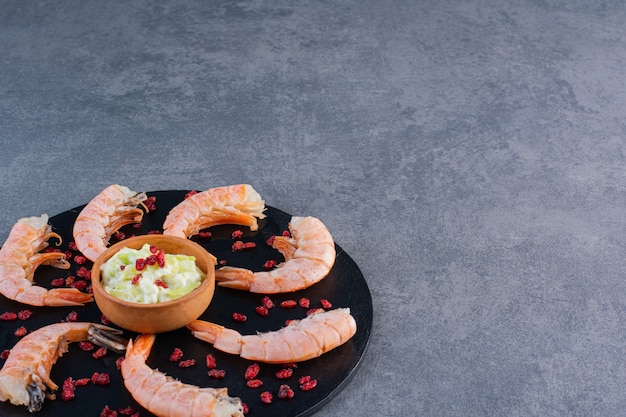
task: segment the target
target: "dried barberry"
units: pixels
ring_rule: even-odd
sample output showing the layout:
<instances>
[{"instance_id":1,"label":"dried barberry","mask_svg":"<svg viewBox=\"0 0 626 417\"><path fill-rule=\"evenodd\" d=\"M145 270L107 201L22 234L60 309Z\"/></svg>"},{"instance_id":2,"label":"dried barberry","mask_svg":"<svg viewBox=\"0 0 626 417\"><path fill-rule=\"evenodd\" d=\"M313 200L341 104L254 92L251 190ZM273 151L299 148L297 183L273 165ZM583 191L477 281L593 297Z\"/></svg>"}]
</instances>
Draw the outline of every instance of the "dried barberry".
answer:
<instances>
[{"instance_id":1,"label":"dried barberry","mask_svg":"<svg viewBox=\"0 0 626 417\"><path fill-rule=\"evenodd\" d=\"M243 237L243 232L239 229L232 232L231 237L233 239L239 239Z\"/></svg>"},{"instance_id":2,"label":"dried barberry","mask_svg":"<svg viewBox=\"0 0 626 417\"><path fill-rule=\"evenodd\" d=\"M53 279L50 284L53 287L61 287L65 285L65 279L63 278L55 278L57 279Z\"/></svg>"},{"instance_id":3,"label":"dried barberry","mask_svg":"<svg viewBox=\"0 0 626 417\"><path fill-rule=\"evenodd\" d=\"M74 258L74 262L79 265L81 265L85 264L87 258L81 255L75 255Z\"/></svg>"},{"instance_id":4,"label":"dried barberry","mask_svg":"<svg viewBox=\"0 0 626 417\"><path fill-rule=\"evenodd\" d=\"M291 377L293 373L293 369L289 368L285 368L276 372L276 377L279 379L285 379Z\"/></svg>"},{"instance_id":5,"label":"dried barberry","mask_svg":"<svg viewBox=\"0 0 626 417\"><path fill-rule=\"evenodd\" d=\"M247 387L254 389L258 388L262 386L263 386L263 382L259 379L251 379L253 380L248 380L246 383Z\"/></svg>"},{"instance_id":6,"label":"dried barberry","mask_svg":"<svg viewBox=\"0 0 626 417\"><path fill-rule=\"evenodd\" d=\"M84 351L92 351L94 348L94 346L91 342L87 341L80 341L79 344L80 349Z\"/></svg>"},{"instance_id":7,"label":"dried barberry","mask_svg":"<svg viewBox=\"0 0 626 417\"><path fill-rule=\"evenodd\" d=\"M18 312L18 318L21 320L26 320L32 316L33 315L32 311L28 310L23 310Z\"/></svg>"},{"instance_id":8,"label":"dried barberry","mask_svg":"<svg viewBox=\"0 0 626 417\"><path fill-rule=\"evenodd\" d=\"M174 362L176 362L183 358L183 351L179 348L174 348L173 352L171 353L169 357L169 361Z\"/></svg>"},{"instance_id":9,"label":"dried barberry","mask_svg":"<svg viewBox=\"0 0 626 417\"><path fill-rule=\"evenodd\" d=\"M106 348L102 347L98 349L92 354L92 356L94 359L98 359L104 357L108 352Z\"/></svg>"},{"instance_id":10,"label":"dried barberry","mask_svg":"<svg viewBox=\"0 0 626 417\"><path fill-rule=\"evenodd\" d=\"M208 369L212 369L216 368L217 365L215 357L211 354L207 354L206 357L206 365Z\"/></svg>"},{"instance_id":11,"label":"dried barberry","mask_svg":"<svg viewBox=\"0 0 626 417\"><path fill-rule=\"evenodd\" d=\"M224 378L226 375L226 371L224 370L212 369L207 372L208 376L218 379Z\"/></svg>"},{"instance_id":12,"label":"dried barberry","mask_svg":"<svg viewBox=\"0 0 626 417\"><path fill-rule=\"evenodd\" d=\"M281 302L280 305L281 308L292 308L297 306L297 302L294 300L289 299Z\"/></svg>"},{"instance_id":13,"label":"dried barberry","mask_svg":"<svg viewBox=\"0 0 626 417\"><path fill-rule=\"evenodd\" d=\"M100 415L100 417L117 417L117 412L118 411L112 410L107 406L109 405L105 405L105 406L101 412Z\"/></svg>"},{"instance_id":14,"label":"dried barberry","mask_svg":"<svg viewBox=\"0 0 626 417\"><path fill-rule=\"evenodd\" d=\"M26 335L28 331L27 330L24 326L20 326L14 331L14 335L17 337L22 337Z\"/></svg>"},{"instance_id":15,"label":"dried barberry","mask_svg":"<svg viewBox=\"0 0 626 417\"><path fill-rule=\"evenodd\" d=\"M327 310L332 308L332 303L326 299L321 299L320 302L323 308Z\"/></svg>"},{"instance_id":16,"label":"dried barberry","mask_svg":"<svg viewBox=\"0 0 626 417\"><path fill-rule=\"evenodd\" d=\"M12 312L5 312L1 314L0 315L0 320L5 321L15 321L18 317L18 315L16 313Z\"/></svg>"},{"instance_id":17,"label":"dried barberry","mask_svg":"<svg viewBox=\"0 0 626 417\"><path fill-rule=\"evenodd\" d=\"M264 296L261 301L261 304L268 309L270 309L274 307L274 303L272 299L268 296Z\"/></svg>"},{"instance_id":18,"label":"dried barberry","mask_svg":"<svg viewBox=\"0 0 626 417\"><path fill-rule=\"evenodd\" d=\"M255 309L256 312L260 315L264 317L267 317L269 314L269 312L267 308L263 306L257 306Z\"/></svg>"},{"instance_id":19,"label":"dried barberry","mask_svg":"<svg viewBox=\"0 0 626 417\"><path fill-rule=\"evenodd\" d=\"M275 260L268 260L263 264L263 268L266 270L269 270L273 268L277 265L277 261Z\"/></svg>"},{"instance_id":20,"label":"dried barberry","mask_svg":"<svg viewBox=\"0 0 626 417\"><path fill-rule=\"evenodd\" d=\"M294 391L292 390L290 386L286 384L282 384L281 386L280 384L279 390L277 396L282 399L289 399L294 397L295 395Z\"/></svg>"},{"instance_id":21,"label":"dried barberry","mask_svg":"<svg viewBox=\"0 0 626 417\"><path fill-rule=\"evenodd\" d=\"M310 306L310 301L308 298L304 297L303 297L298 300L298 302L299 306L303 308L309 308Z\"/></svg>"},{"instance_id":22,"label":"dried barberry","mask_svg":"<svg viewBox=\"0 0 626 417\"><path fill-rule=\"evenodd\" d=\"M273 395L268 391L265 391L260 394L260 398L263 403L269 404L271 403L273 399Z\"/></svg>"},{"instance_id":23,"label":"dried barberry","mask_svg":"<svg viewBox=\"0 0 626 417\"><path fill-rule=\"evenodd\" d=\"M96 373L92 374L91 381L94 385L106 385L110 384L110 378L108 374L106 373L102 373L94 372Z\"/></svg>"},{"instance_id":24,"label":"dried barberry","mask_svg":"<svg viewBox=\"0 0 626 417\"><path fill-rule=\"evenodd\" d=\"M244 374L244 378L247 380L251 380L256 378L260 371L260 367L258 363L254 363L250 365L249 365L246 370Z\"/></svg>"},{"instance_id":25,"label":"dried barberry","mask_svg":"<svg viewBox=\"0 0 626 417\"><path fill-rule=\"evenodd\" d=\"M0 359L5 360L9 357L10 351L9 349L4 349L0 354Z\"/></svg>"},{"instance_id":26,"label":"dried barberry","mask_svg":"<svg viewBox=\"0 0 626 417\"><path fill-rule=\"evenodd\" d=\"M237 322L244 322L247 320L247 316L243 314L235 312L232 316L233 320Z\"/></svg>"},{"instance_id":27,"label":"dried barberry","mask_svg":"<svg viewBox=\"0 0 626 417\"><path fill-rule=\"evenodd\" d=\"M190 359L186 360L183 360L179 362L178 366L181 368L185 368L193 366L196 364L196 360L194 359Z\"/></svg>"},{"instance_id":28,"label":"dried barberry","mask_svg":"<svg viewBox=\"0 0 626 417\"><path fill-rule=\"evenodd\" d=\"M70 311L72 312L68 313L65 320L68 322L74 322L78 321L78 313L75 311Z\"/></svg>"}]
</instances>

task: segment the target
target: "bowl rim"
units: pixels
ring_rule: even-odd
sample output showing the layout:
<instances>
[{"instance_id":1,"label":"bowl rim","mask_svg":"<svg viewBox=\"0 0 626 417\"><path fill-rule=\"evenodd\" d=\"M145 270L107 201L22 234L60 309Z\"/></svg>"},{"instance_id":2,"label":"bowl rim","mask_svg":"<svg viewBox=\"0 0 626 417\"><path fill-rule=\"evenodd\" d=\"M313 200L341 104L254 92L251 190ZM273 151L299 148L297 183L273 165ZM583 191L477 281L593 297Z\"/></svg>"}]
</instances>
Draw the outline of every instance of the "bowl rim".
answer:
<instances>
[{"instance_id":1,"label":"bowl rim","mask_svg":"<svg viewBox=\"0 0 626 417\"><path fill-rule=\"evenodd\" d=\"M112 302L128 307L150 309L157 309L183 302L196 296L207 286L215 284L214 272L210 277L209 271L203 271L205 276L200 285L185 295L176 299L162 302L150 303L138 303L125 300L115 297L107 292L104 288L101 282L101 271L95 267L101 266L110 258L122 248L140 241L147 241L153 239L165 239L179 242L185 245L194 246L206 253L209 267L211 266L211 257L216 263L216 258L202 246L195 242L185 238L160 234L148 234L135 236L120 241L108 247L93 263L91 280L94 297L96 296L96 292L101 296ZM130 248L136 249L134 246ZM202 268L198 265L201 270Z\"/></svg>"}]
</instances>

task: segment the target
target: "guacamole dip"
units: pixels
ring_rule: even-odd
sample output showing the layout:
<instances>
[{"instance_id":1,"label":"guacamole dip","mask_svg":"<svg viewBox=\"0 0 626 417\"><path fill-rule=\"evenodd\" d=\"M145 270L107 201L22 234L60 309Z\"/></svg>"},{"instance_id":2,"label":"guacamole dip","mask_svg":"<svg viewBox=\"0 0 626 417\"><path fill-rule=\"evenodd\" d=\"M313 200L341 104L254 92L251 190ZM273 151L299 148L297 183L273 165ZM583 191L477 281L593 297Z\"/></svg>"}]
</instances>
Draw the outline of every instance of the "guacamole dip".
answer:
<instances>
[{"instance_id":1,"label":"guacamole dip","mask_svg":"<svg viewBox=\"0 0 626 417\"><path fill-rule=\"evenodd\" d=\"M145 243L140 250L124 248L105 262L101 267L102 285L106 292L117 298L132 302L148 304L169 301L184 296L199 286L205 277L204 273L196 266L195 257L177 254L166 254L161 250Z\"/></svg>"}]
</instances>

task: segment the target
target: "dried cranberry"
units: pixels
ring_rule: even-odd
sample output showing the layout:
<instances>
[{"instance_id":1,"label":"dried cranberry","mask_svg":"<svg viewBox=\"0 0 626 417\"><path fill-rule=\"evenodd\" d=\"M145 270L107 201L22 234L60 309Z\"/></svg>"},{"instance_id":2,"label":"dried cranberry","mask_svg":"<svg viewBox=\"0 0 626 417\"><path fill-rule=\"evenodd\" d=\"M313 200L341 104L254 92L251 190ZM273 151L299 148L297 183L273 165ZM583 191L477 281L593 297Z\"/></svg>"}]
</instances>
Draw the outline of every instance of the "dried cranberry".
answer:
<instances>
[{"instance_id":1,"label":"dried cranberry","mask_svg":"<svg viewBox=\"0 0 626 417\"><path fill-rule=\"evenodd\" d=\"M92 354L92 355L94 359L98 359L104 357L108 352L106 348L102 347L98 349Z\"/></svg>"},{"instance_id":2,"label":"dried cranberry","mask_svg":"<svg viewBox=\"0 0 626 417\"><path fill-rule=\"evenodd\" d=\"M133 285L137 285L141 278L142 278L142 274L140 272L131 279L131 284Z\"/></svg>"},{"instance_id":3,"label":"dried cranberry","mask_svg":"<svg viewBox=\"0 0 626 417\"><path fill-rule=\"evenodd\" d=\"M290 368L285 368L276 372L276 377L279 379L285 379L291 377L293 373L293 370Z\"/></svg>"},{"instance_id":4,"label":"dried cranberry","mask_svg":"<svg viewBox=\"0 0 626 417\"><path fill-rule=\"evenodd\" d=\"M63 278L57 278L52 280L50 285L53 287L61 287L65 285L65 279Z\"/></svg>"},{"instance_id":5,"label":"dried cranberry","mask_svg":"<svg viewBox=\"0 0 626 417\"><path fill-rule=\"evenodd\" d=\"M149 250L152 254L156 254L158 251L158 247L155 245L150 245Z\"/></svg>"},{"instance_id":6,"label":"dried cranberry","mask_svg":"<svg viewBox=\"0 0 626 417\"><path fill-rule=\"evenodd\" d=\"M310 301L308 298L304 297L303 297L299 299L298 303L300 307L305 308L309 308L310 306Z\"/></svg>"},{"instance_id":7,"label":"dried cranberry","mask_svg":"<svg viewBox=\"0 0 626 417\"><path fill-rule=\"evenodd\" d=\"M274 303L270 297L268 296L264 296L262 299L261 304L268 309L270 309L274 307Z\"/></svg>"},{"instance_id":8,"label":"dried cranberry","mask_svg":"<svg viewBox=\"0 0 626 417\"><path fill-rule=\"evenodd\" d=\"M265 391L260 394L260 398L263 403L269 404L271 403L273 399L273 395L268 391Z\"/></svg>"},{"instance_id":9,"label":"dried cranberry","mask_svg":"<svg viewBox=\"0 0 626 417\"><path fill-rule=\"evenodd\" d=\"M74 258L74 262L79 265L81 265L85 264L87 258L81 255L75 255Z\"/></svg>"},{"instance_id":10,"label":"dried cranberry","mask_svg":"<svg viewBox=\"0 0 626 417\"><path fill-rule=\"evenodd\" d=\"M237 240L232 244L231 249L233 252L240 251L244 249L244 242L239 240Z\"/></svg>"},{"instance_id":11,"label":"dried cranberry","mask_svg":"<svg viewBox=\"0 0 626 417\"><path fill-rule=\"evenodd\" d=\"M189 360L184 360L179 362L178 366L181 368L185 368L193 366L196 364L196 360L194 359L187 359Z\"/></svg>"},{"instance_id":12,"label":"dried cranberry","mask_svg":"<svg viewBox=\"0 0 626 417\"><path fill-rule=\"evenodd\" d=\"M301 383L300 387L302 391L308 391L314 389L317 385L317 380L315 379L310 379L310 376L308 381Z\"/></svg>"},{"instance_id":13,"label":"dried cranberry","mask_svg":"<svg viewBox=\"0 0 626 417\"><path fill-rule=\"evenodd\" d=\"M280 307L283 308L292 308L296 306L297 306L297 302L294 300L289 299L291 300L286 300L280 303Z\"/></svg>"},{"instance_id":14,"label":"dried cranberry","mask_svg":"<svg viewBox=\"0 0 626 417\"><path fill-rule=\"evenodd\" d=\"M78 313L75 311L71 311L66 317L66 321L69 322L74 322L78 321Z\"/></svg>"},{"instance_id":15,"label":"dried cranberry","mask_svg":"<svg viewBox=\"0 0 626 417\"><path fill-rule=\"evenodd\" d=\"M156 279L154 282L155 285L162 288L167 289L168 287L168 285L160 279Z\"/></svg>"},{"instance_id":16,"label":"dried cranberry","mask_svg":"<svg viewBox=\"0 0 626 417\"><path fill-rule=\"evenodd\" d=\"M84 351L90 351L94 349L94 345L90 342L86 341L80 341L79 344L80 349Z\"/></svg>"},{"instance_id":17,"label":"dried cranberry","mask_svg":"<svg viewBox=\"0 0 626 417\"><path fill-rule=\"evenodd\" d=\"M218 379L224 378L226 375L226 374L225 370L212 369L208 371L208 376Z\"/></svg>"},{"instance_id":18,"label":"dried cranberry","mask_svg":"<svg viewBox=\"0 0 626 417\"><path fill-rule=\"evenodd\" d=\"M246 383L247 387L255 389L260 387L263 386L263 382L259 379L251 379L253 380L248 380Z\"/></svg>"},{"instance_id":19,"label":"dried cranberry","mask_svg":"<svg viewBox=\"0 0 626 417\"><path fill-rule=\"evenodd\" d=\"M240 230L234 230L231 235L232 239L239 239L243 237L243 232Z\"/></svg>"},{"instance_id":20,"label":"dried cranberry","mask_svg":"<svg viewBox=\"0 0 626 417\"><path fill-rule=\"evenodd\" d=\"M21 320L26 320L32 316L32 311L28 310L23 310L19 312L18 313L18 318Z\"/></svg>"},{"instance_id":21,"label":"dried cranberry","mask_svg":"<svg viewBox=\"0 0 626 417\"><path fill-rule=\"evenodd\" d=\"M249 365L246 370L244 376L245 380L250 380L255 379L260 371L260 367L258 363L254 363L250 365Z\"/></svg>"},{"instance_id":22,"label":"dried cranberry","mask_svg":"<svg viewBox=\"0 0 626 417\"><path fill-rule=\"evenodd\" d=\"M243 314L235 312L232 316L234 321L239 322L244 322L247 320L247 316Z\"/></svg>"},{"instance_id":23,"label":"dried cranberry","mask_svg":"<svg viewBox=\"0 0 626 417\"><path fill-rule=\"evenodd\" d=\"M146 265L155 265L157 262L157 256L155 255L149 255L145 260Z\"/></svg>"},{"instance_id":24,"label":"dried cranberry","mask_svg":"<svg viewBox=\"0 0 626 417\"><path fill-rule=\"evenodd\" d=\"M85 386L90 382L90 378L81 378L79 379L74 381L74 385L77 386Z\"/></svg>"},{"instance_id":25,"label":"dried cranberry","mask_svg":"<svg viewBox=\"0 0 626 417\"><path fill-rule=\"evenodd\" d=\"M183 356L183 351L179 348L174 348L173 352L171 353L169 357L169 361L174 362L179 361Z\"/></svg>"},{"instance_id":26,"label":"dried cranberry","mask_svg":"<svg viewBox=\"0 0 626 417\"><path fill-rule=\"evenodd\" d=\"M293 398L295 394L294 392L289 385L285 384L281 384L283 385L280 385L279 390L277 396L282 399L286 399Z\"/></svg>"},{"instance_id":27,"label":"dried cranberry","mask_svg":"<svg viewBox=\"0 0 626 417\"><path fill-rule=\"evenodd\" d=\"M321 299L320 302L323 308L327 310L332 308L332 303L326 299Z\"/></svg>"},{"instance_id":28,"label":"dried cranberry","mask_svg":"<svg viewBox=\"0 0 626 417\"><path fill-rule=\"evenodd\" d=\"M106 385L110 384L110 378L108 374L106 373L100 373L96 372L92 375L91 380L91 382L96 385Z\"/></svg>"},{"instance_id":29,"label":"dried cranberry","mask_svg":"<svg viewBox=\"0 0 626 417\"><path fill-rule=\"evenodd\" d=\"M85 267L81 267L76 271L76 275L86 280L90 280L91 278L91 270L90 270Z\"/></svg>"},{"instance_id":30,"label":"dried cranberry","mask_svg":"<svg viewBox=\"0 0 626 417\"><path fill-rule=\"evenodd\" d=\"M76 281L72 283L70 287L77 289L82 291L83 290L87 288L87 282L82 280L78 281Z\"/></svg>"},{"instance_id":31,"label":"dried cranberry","mask_svg":"<svg viewBox=\"0 0 626 417\"><path fill-rule=\"evenodd\" d=\"M208 369L212 369L216 368L217 365L215 357L211 354L207 354L206 357L206 365Z\"/></svg>"},{"instance_id":32,"label":"dried cranberry","mask_svg":"<svg viewBox=\"0 0 626 417\"><path fill-rule=\"evenodd\" d=\"M100 417L117 417L117 412L118 411L112 410L107 406L109 405L105 405L105 406L101 412L100 415Z\"/></svg>"},{"instance_id":33,"label":"dried cranberry","mask_svg":"<svg viewBox=\"0 0 626 417\"><path fill-rule=\"evenodd\" d=\"M67 287L71 287L75 280L75 277L71 275L65 279L65 284Z\"/></svg>"},{"instance_id":34,"label":"dried cranberry","mask_svg":"<svg viewBox=\"0 0 626 417\"><path fill-rule=\"evenodd\" d=\"M157 265L161 268L163 268L165 265L165 251L163 250L159 250L156 255L157 257Z\"/></svg>"},{"instance_id":35,"label":"dried cranberry","mask_svg":"<svg viewBox=\"0 0 626 417\"><path fill-rule=\"evenodd\" d=\"M268 260L263 264L263 268L266 270L269 270L273 268L277 265L277 261L275 260Z\"/></svg>"},{"instance_id":36,"label":"dried cranberry","mask_svg":"<svg viewBox=\"0 0 626 417\"><path fill-rule=\"evenodd\" d=\"M135 261L135 268L137 271L141 271L145 269L146 264L146 260L143 258L137 258Z\"/></svg>"},{"instance_id":37,"label":"dried cranberry","mask_svg":"<svg viewBox=\"0 0 626 417\"><path fill-rule=\"evenodd\" d=\"M269 314L269 312L267 308L263 306L257 306L255 309L256 312L260 315L264 317L267 317Z\"/></svg>"},{"instance_id":38,"label":"dried cranberry","mask_svg":"<svg viewBox=\"0 0 626 417\"><path fill-rule=\"evenodd\" d=\"M14 331L14 335L17 337L22 337L27 334L28 331L27 330L24 326L21 326Z\"/></svg>"}]
</instances>

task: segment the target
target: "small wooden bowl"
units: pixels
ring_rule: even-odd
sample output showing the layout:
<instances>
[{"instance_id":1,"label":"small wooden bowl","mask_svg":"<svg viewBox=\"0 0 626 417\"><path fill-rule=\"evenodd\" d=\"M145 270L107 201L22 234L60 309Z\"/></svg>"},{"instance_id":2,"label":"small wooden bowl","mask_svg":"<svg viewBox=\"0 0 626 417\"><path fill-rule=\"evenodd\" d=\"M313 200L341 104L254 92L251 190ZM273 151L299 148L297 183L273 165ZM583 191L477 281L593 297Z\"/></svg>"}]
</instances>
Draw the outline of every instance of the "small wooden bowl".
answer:
<instances>
[{"instance_id":1,"label":"small wooden bowl","mask_svg":"<svg viewBox=\"0 0 626 417\"><path fill-rule=\"evenodd\" d=\"M125 329L140 333L157 333L170 331L183 327L190 322L198 318L208 307L213 297L215 288L215 270L216 258L198 244L188 239L158 234L152 234L128 238L113 245L100 255L93 265L91 277L94 298L97 305L103 314L113 323ZM181 254L194 256L196 260L196 265L207 275L200 286L188 294L175 300L165 302L149 304L134 303L116 298L105 291L101 283L101 266L105 262L123 247L140 249L145 243L156 246L169 254Z\"/></svg>"}]
</instances>

